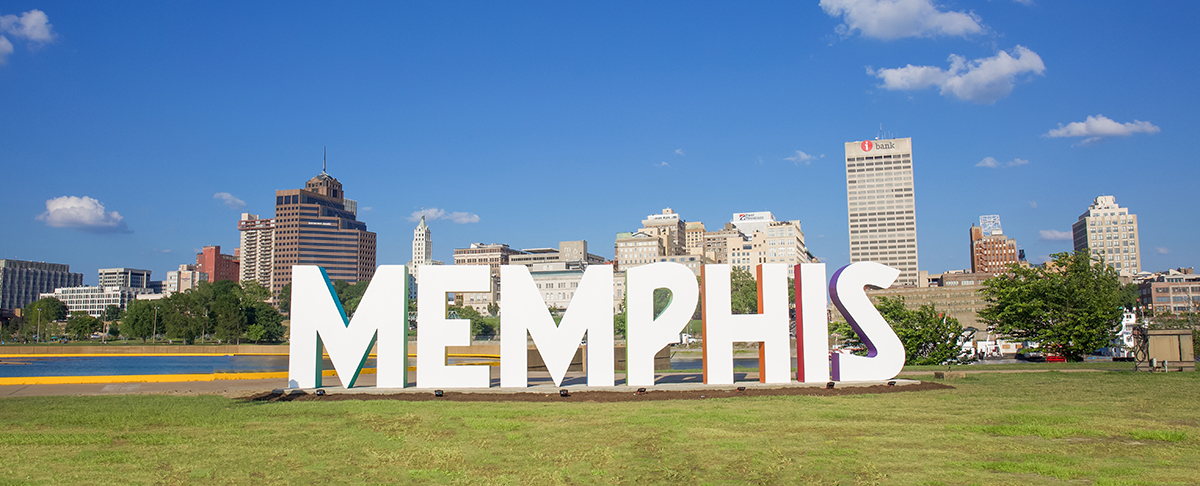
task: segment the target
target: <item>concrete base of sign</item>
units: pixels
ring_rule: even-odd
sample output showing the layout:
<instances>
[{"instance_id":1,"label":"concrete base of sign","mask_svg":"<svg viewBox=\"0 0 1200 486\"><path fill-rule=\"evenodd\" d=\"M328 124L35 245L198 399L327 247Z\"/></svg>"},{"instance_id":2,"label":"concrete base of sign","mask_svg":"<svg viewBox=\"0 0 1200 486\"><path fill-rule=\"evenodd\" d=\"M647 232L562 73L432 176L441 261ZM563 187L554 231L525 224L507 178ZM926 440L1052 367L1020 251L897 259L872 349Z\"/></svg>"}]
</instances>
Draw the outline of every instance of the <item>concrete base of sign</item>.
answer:
<instances>
[{"instance_id":1,"label":"concrete base of sign","mask_svg":"<svg viewBox=\"0 0 1200 486\"><path fill-rule=\"evenodd\" d=\"M728 385L707 385L703 383L702 375L690 373L676 373L656 374L654 387L624 386L625 378L622 373L617 375L617 385L610 387L586 386L586 376L574 376L568 375L561 386L554 386L548 374L544 377L532 373L529 380L531 386L524 388L499 388L497 379L493 380L493 388L443 388L443 392L454 392L478 394L503 394L526 393L557 394L559 390L565 389L569 392L583 392L598 391L634 393L641 387L653 391L728 390L734 390L741 386L748 389L811 388L824 388L827 384L794 382L785 384L766 384L758 382L758 373L736 373L735 383ZM326 378L332 386L321 387L325 394L430 394L433 390L425 388L377 388L369 385L370 375L363 375L355 388L346 389L336 384L336 377ZM896 387L920 384L920 380L898 379L877 381L835 382L835 388L878 386L894 382ZM313 393L316 389L288 389L280 388L273 391L277 394Z\"/></svg>"}]
</instances>

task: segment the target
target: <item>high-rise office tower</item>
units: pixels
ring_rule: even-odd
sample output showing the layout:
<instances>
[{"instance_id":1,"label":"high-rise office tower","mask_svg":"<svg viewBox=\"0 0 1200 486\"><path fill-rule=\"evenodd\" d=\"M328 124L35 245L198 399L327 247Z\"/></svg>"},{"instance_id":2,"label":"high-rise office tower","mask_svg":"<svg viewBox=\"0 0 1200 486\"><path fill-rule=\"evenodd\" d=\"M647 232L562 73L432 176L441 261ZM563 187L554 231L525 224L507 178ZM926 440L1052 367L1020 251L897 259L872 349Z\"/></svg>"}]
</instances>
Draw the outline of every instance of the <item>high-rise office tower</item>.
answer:
<instances>
[{"instance_id":1,"label":"high-rise office tower","mask_svg":"<svg viewBox=\"0 0 1200 486\"><path fill-rule=\"evenodd\" d=\"M426 222L426 218L423 214L418 225L414 230L412 246L412 258L407 266L410 280L410 294L415 295L415 285L419 283L419 270L422 265L442 265L444 262L432 260L432 232Z\"/></svg>"},{"instance_id":2,"label":"high-rise office tower","mask_svg":"<svg viewBox=\"0 0 1200 486\"><path fill-rule=\"evenodd\" d=\"M265 288L272 289L271 280L274 245L275 222L273 218L260 219L257 214L242 213L238 225L241 249L239 269L240 273L239 281L255 281Z\"/></svg>"},{"instance_id":3,"label":"high-rise office tower","mask_svg":"<svg viewBox=\"0 0 1200 486\"><path fill-rule=\"evenodd\" d=\"M276 192L273 263L271 289L274 295L292 280L292 265L318 265L323 267L331 280L343 280L349 283L372 279L376 265L376 234L368 231L365 223L358 221L355 215L346 209L342 184L324 171L309 180L303 189L280 190Z\"/></svg>"},{"instance_id":4,"label":"high-rise office tower","mask_svg":"<svg viewBox=\"0 0 1200 486\"><path fill-rule=\"evenodd\" d=\"M418 226L414 230L414 234L412 246L412 260L414 264L420 265L424 265L431 261L432 247L432 236L424 215L423 215Z\"/></svg>"},{"instance_id":5,"label":"high-rise office tower","mask_svg":"<svg viewBox=\"0 0 1200 486\"><path fill-rule=\"evenodd\" d=\"M39 299L41 293L53 292L55 288L83 286L83 273L71 273L68 265L62 264L5 259L0 259L0 309L18 309Z\"/></svg>"},{"instance_id":6,"label":"high-rise office tower","mask_svg":"<svg viewBox=\"0 0 1200 486\"><path fill-rule=\"evenodd\" d=\"M873 261L899 269L901 274L892 286L918 286L918 252L915 213L911 138L847 142L845 146L849 235L851 262Z\"/></svg>"},{"instance_id":7,"label":"high-rise office tower","mask_svg":"<svg viewBox=\"0 0 1200 486\"><path fill-rule=\"evenodd\" d=\"M1116 204L1114 196L1098 196L1073 225L1074 251L1089 250L1093 259L1105 262L1123 275L1132 275L1141 272L1140 247L1137 216Z\"/></svg>"}]
</instances>

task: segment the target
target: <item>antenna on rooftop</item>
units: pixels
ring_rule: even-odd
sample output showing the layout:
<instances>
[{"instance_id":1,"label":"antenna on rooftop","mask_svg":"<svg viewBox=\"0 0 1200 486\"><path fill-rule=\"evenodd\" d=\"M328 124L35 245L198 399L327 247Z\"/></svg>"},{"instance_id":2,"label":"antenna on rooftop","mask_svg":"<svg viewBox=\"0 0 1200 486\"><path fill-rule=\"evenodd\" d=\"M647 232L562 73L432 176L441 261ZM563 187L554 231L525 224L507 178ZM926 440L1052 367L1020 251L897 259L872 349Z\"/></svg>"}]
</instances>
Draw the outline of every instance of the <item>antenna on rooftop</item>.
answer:
<instances>
[{"instance_id":1,"label":"antenna on rooftop","mask_svg":"<svg viewBox=\"0 0 1200 486\"><path fill-rule=\"evenodd\" d=\"M877 141L879 140L882 133L882 123L880 123L880 127L875 138L876 142Z\"/></svg>"},{"instance_id":2,"label":"antenna on rooftop","mask_svg":"<svg viewBox=\"0 0 1200 486\"><path fill-rule=\"evenodd\" d=\"M323 158L322 173L326 173L327 151L327 147L323 145Z\"/></svg>"}]
</instances>

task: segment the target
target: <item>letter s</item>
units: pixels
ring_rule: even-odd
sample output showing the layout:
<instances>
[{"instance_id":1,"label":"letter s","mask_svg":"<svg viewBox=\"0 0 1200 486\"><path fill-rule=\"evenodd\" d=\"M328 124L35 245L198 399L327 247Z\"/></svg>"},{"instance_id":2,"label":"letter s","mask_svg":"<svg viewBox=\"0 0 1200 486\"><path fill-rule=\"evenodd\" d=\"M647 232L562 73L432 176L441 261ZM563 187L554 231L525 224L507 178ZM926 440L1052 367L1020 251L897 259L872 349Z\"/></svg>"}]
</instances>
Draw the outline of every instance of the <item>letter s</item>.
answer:
<instances>
[{"instance_id":1,"label":"letter s","mask_svg":"<svg viewBox=\"0 0 1200 486\"><path fill-rule=\"evenodd\" d=\"M867 381L888 380L895 377L903 368L906 357L904 346L890 326L883 318L871 302L864 289L867 284L882 288L888 288L900 274L899 270L874 262L857 262L840 269L834 274L829 284L831 300L867 347L868 353L866 357L837 353L831 355L832 377L833 381Z\"/></svg>"}]
</instances>

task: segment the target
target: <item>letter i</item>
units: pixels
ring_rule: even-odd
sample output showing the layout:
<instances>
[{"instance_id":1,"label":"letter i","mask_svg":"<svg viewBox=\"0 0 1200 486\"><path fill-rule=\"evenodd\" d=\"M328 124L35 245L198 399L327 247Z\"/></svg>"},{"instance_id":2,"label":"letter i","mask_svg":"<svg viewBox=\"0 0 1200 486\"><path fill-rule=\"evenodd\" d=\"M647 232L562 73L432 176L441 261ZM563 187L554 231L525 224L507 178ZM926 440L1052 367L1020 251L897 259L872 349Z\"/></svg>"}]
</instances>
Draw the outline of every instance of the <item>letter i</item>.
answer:
<instances>
[{"instance_id":1,"label":"letter i","mask_svg":"<svg viewBox=\"0 0 1200 486\"><path fill-rule=\"evenodd\" d=\"M799 264L794 266L796 310L797 381L808 383L826 383L829 378L829 364L828 325L825 263Z\"/></svg>"}]
</instances>

